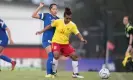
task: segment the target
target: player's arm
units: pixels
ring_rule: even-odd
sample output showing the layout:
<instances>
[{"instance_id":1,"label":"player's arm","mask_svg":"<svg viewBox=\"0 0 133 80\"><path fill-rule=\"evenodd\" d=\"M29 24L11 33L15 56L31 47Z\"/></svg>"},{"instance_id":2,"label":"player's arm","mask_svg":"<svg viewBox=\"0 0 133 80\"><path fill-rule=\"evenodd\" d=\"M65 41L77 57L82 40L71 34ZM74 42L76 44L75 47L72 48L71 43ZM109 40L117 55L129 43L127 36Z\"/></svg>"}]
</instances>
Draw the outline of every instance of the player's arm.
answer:
<instances>
[{"instance_id":1,"label":"player's arm","mask_svg":"<svg viewBox=\"0 0 133 80\"><path fill-rule=\"evenodd\" d=\"M132 34L128 35L130 36L128 47L126 53L130 52L132 48L133 35Z\"/></svg>"},{"instance_id":2,"label":"player's arm","mask_svg":"<svg viewBox=\"0 0 133 80\"><path fill-rule=\"evenodd\" d=\"M133 43L133 27L131 25L129 28L129 37L130 35L129 39L130 37L129 41L129 45L132 45Z\"/></svg>"},{"instance_id":3,"label":"player's arm","mask_svg":"<svg viewBox=\"0 0 133 80\"><path fill-rule=\"evenodd\" d=\"M85 40L77 28L77 26L75 25L72 30L72 31L80 40L86 44L87 42L87 40Z\"/></svg>"},{"instance_id":4,"label":"player's arm","mask_svg":"<svg viewBox=\"0 0 133 80\"><path fill-rule=\"evenodd\" d=\"M80 33L76 34L76 35L80 40L86 44L87 43L87 39L86 41Z\"/></svg>"},{"instance_id":5,"label":"player's arm","mask_svg":"<svg viewBox=\"0 0 133 80\"><path fill-rule=\"evenodd\" d=\"M132 50L133 38L133 27L131 25L129 28L129 43L128 47L127 52L130 52L131 48Z\"/></svg>"},{"instance_id":6,"label":"player's arm","mask_svg":"<svg viewBox=\"0 0 133 80\"><path fill-rule=\"evenodd\" d=\"M53 26L49 25L47 26L43 29L40 31L36 32L36 35L41 34L46 31L52 28L52 27Z\"/></svg>"},{"instance_id":7,"label":"player's arm","mask_svg":"<svg viewBox=\"0 0 133 80\"><path fill-rule=\"evenodd\" d=\"M7 27L6 28L6 29L8 36L10 43L11 44L15 43L13 42L10 29Z\"/></svg>"},{"instance_id":8,"label":"player's arm","mask_svg":"<svg viewBox=\"0 0 133 80\"><path fill-rule=\"evenodd\" d=\"M132 45L133 41L133 34L130 34L129 45Z\"/></svg>"},{"instance_id":9,"label":"player's arm","mask_svg":"<svg viewBox=\"0 0 133 80\"><path fill-rule=\"evenodd\" d=\"M10 44L13 44L13 40L12 39L10 30L2 20L0 23L1 27L7 31L8 37L10 41Z\"/></svg>"},{"instance_id":10,"label":"player's arm","mask_svg":"<svg viewBox=\"0 0 133 80\"><path fill-rule=\"evenodd\" d=\"M44 3L40 3L39 7L33 12L32 17L33 18L41 19L39 18L41 18L39 14L38 14L40 10L41 10L44 5Z\"/></svg>"},{"instance_id":11,"label":"player's arm","mask_svg":"<svg viewBox=\"0 0 133 80\"><path fill-rule=\"evenodd\" d=\"M52 28L53 27L57 27L57 23L58 25L57 20L54 20L54 22L53 20L51 24L46 26L43 30L36 32L36 35L41 34L46 31Z\"/></svg>"}]
</instances>

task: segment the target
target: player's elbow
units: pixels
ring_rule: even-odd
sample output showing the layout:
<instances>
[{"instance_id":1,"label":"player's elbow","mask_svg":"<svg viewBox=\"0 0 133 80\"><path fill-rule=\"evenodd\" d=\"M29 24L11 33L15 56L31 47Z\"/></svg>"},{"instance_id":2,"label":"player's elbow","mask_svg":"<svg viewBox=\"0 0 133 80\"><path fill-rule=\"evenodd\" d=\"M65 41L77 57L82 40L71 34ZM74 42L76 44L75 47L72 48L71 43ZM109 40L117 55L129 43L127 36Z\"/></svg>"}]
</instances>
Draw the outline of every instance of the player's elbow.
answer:
<instances>
[{"instance_id":1,"label":"player's elbow","mask_svg":"<svg viewBox=\"0 0 133 80\"><path fill-rule=\"evenodd\" d=\"M32 14L32 18L36 18L37 15L34 13Z\"/></svg>"},{"instance_id":2,"label":"player's elbow","mask_svg":"<svg viewBox=\"0 0 133 80\"><path fill-rule=\"evenodd\" d=\"M32 17L33 18L37 17L33 14Z\"/></svg>"},{"instance_id":3,"label":"player's elbow","mask_svg":"<svg viewBox=\"0 0 133 80\"><path fill-rule=\"evenodd\" d=\"M39 15L34 14L33 13L32 18L36 18L39 19Z\"/></svg>"},{"instance_id":4,"label":"player's elbow","mask_svg":"<svg viewBox=\"0 0 133 80\"><path fill-rule=\"evenodd\" d=\"M10 30L7 26L6 31L9 32L10 32Z\"/></svg>"}]
</instances>

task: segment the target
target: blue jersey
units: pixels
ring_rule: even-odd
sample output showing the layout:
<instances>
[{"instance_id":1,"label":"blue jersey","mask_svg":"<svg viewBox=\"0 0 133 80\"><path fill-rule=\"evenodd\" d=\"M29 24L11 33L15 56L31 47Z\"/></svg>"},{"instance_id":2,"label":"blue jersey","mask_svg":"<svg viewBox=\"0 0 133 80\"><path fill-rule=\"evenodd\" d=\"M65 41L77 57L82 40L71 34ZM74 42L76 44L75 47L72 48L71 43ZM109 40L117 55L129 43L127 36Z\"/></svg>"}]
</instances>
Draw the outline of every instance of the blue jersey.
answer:
<instances>
[{"instance_id":1,"label":"blue jersey","mask_svg":"<svg viewBox=\"0 0 133 80\"><path fill-rule=\"evenodd\" d=\"M8 37L6 33L6 27L7 27L5 23L0 19L0 46L1 46L5 47L7 45L8 41Z\"/></svg>"},{"instance_id":2,"label":"blue jersey","mask_svg":"<svg viewBox=\"0 0 133 80\"><path fill-rule=\"evenodd\" d=\"M56 17L53 16L49 13L41 13L40 15L39 13L40 19L44 21L44 27L48 26L49 25L50 25L53 20L59 19L56 15ZM54 36L55 28L51 28L53 29L50 29L43 33L43 37L42 41L45 41L43 42L50 40L52 40L53 34Z\"/></svg>"}]
</instances>

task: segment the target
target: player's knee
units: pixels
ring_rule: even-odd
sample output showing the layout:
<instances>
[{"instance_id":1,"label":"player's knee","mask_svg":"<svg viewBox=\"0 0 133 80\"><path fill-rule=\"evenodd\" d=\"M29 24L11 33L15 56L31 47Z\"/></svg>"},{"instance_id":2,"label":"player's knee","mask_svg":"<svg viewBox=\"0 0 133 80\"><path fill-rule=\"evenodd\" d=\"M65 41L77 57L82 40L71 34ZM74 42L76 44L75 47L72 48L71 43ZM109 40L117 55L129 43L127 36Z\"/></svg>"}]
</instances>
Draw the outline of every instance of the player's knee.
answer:
<instances>
[{"instance_id":1,"label":"player's knee","mask_svg":"<svg viewBox=\"0 0 133 80\"><path fill-rule=\"evenodd\" d=\"M1 55L4 48L0 46L0 55Z\"/></svg>"},{"instance_id":2,"label":"player's knee","mask_svg":"<svg viewBox=\"0 0 133 80\"><path fill-rule=\"evenodd\" d=\"M72 55L71 58L73 61L78 61L78 56L74 55Z\"/></svg>"},{"instance_id":3,"label":"player's knee","mask_svg":"<svg viewBox=\"0 0 133 80\"><path fill-rule=\"evenodd\" d=\"M51 45L47 46L45 49L46 53L50 53L52 50L51 49Z\"/></svg>"},{"instance_id":4,"label":"player's knee","mask_svg":"<svg viewBox=\"0 0 133 80\"><path fill-rule=\"evenodd\" d=\"M58 56L54 56L54 57L57 61L59 58Z\"/></svg>"},{"instance_id":5,"label":"player's knee","mask_svg":"<svg viewBox=\"0 0 133 80\"><path fill-rule=\"evenodd\" d=\"M73 61L78 61L78 58L72 58Z\"/></svg>"},{"instance_id":6,"label":"player's knee","mask_svg":"<svg viewBox=\"0 0 133 80\"><path fill-rule=\"evenodd\" d=\"M60 56L59 53L60 52L54 52L54 57L57 61L58 60Z\"/></svg>"},{"instance_id":7,"label":"player's knee","mask_svg":"<svg viewBox=\"0 0 133 80\"><path fill-rule=\"evenodd\" d=\"M57 61L59 59L59 55L55 54L57 55L54 55L54 57Z\"/></svg>"}]
</instances>

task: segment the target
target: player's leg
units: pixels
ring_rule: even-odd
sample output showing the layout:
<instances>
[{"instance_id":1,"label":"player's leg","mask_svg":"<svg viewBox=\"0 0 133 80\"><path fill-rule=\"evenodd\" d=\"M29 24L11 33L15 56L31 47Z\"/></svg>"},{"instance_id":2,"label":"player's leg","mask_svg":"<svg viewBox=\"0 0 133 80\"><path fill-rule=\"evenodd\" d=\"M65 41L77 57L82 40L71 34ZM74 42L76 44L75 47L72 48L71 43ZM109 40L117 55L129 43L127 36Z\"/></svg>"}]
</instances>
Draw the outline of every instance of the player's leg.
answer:
<instances>
[{"instance_id":1,"label":"player's leg","mask_svg":"<svg viewBox=\"0 0 133 80\"><path fill-rule=\"evenodd\" d=\"M55 78L56 76L58 63L54 61L53 64L53 69L52 78ZM60 51L55 51L53 52L54 56L54 58L57 62L60 56Z\"/></svg>"},{"instance_id":2,"label":"player's leg","mask_svg":"<svg viewBox=\"0 0 133 80\"><path fill-rule=\"evenodd\" d=\"M12 61L9 57L5 56L2 52L4 48L3 46L0 46L0 59L1 59L12 64L12 69L10 70L14 70L16 63L16 61Z\"/></svg>"},{"instance_id":3,"label":"player's leg","mask_svg":"<svg viewBox=\"0 0 133 80\"><path fill-rule=\"evenodd\" d=\"M53 59L53 63L52 67L53 71L53 75L55 75L56 76L58 64L58 59L57 61L54 57Z\"/></svg>"},{"instance_id":4,"label":"player's leg","mask_svg":"<svg viewBox=\"0 0 133 80\"><path fill-rule=\"evenodd\" d=\"M55 74L57 72L58 60L60 56L60 51L54 51L53 54L54 54L53 63L53 74Z\"/></svg>"},{"instance_id":5,"label":"player's leg","mask_svg":"<svg viewBox=\"0 0 133 80\"><path fill-rule=\"evenodd\" d=\"M52 64L53 58L53 54L51 50L51 45L49 45L49 46L45 48L46 53L48 53L48 57L46 65L47 72L47 76L49 74L52 74Z\"/></svg>"},{"instance_id":6,"label":"player's leg","mask_svg":"<svg viewBox=\"0 0 133 80\"><path fill-rule=\"evenodd\" d=\"M133 71L133 48L128 47L128 48L126 52L125 57L122 63L123 63L123 65L128 72L131 71Z\"/></svg>"},{"instance_id":7,"label":"player's leg","mask_svg":"<svg viewBox=\"0 0 133 80\"><path fill-rule=\"evenodd\" d=\"M54 43L52 45L52 49L54 54L53 63L53 73L56 73L58 64L58 60L60 56L60 46L58 44Z\"/></svg>"},{"instance_id":8,"label":"player's leg","mask_svg":"<svg viewBox=\"0 0 133 80\"><path fill-rule=\"evenodd\" d=\"M133 72L133 47L130 52L131 57L127 59L129 60L128 61L126 65L127 69L128 70L132 72Z\"/></svg>"},{"instance_id":9,"label":"player's leg","mask_svg":"<svg viewBox=\"0 0 133 80\"><path fill-rule=\"evenodd\" d=\"M43 49L44 47L47 54L48 54L48 58L46 64L46 69L47 75L44 77L51 77L52 71L52 66L53 54L51 48L51 44L46 40L47 41L43 41Z\"/></svg>"},{"instance_id":10,"label":"player's leg","mask_svg":"<svg viewBox=\"0 0 133 80\"><path fill-rule=\"evenodd\" d=\"M72 58L72 63L73 73L72 77L75 78L84 78L84 77L79 75L78 66L79 65L78 62L78 57L75 52L74 48L70 45L66 45L68 46L65 46L63 50L64 50L63 53L64 51L64 56L70 56L71 60Z\"/></svg>"},{"instance_id":11,"label":"player's leg","mask_svg":"<svg viewBox=\"0 0 133 80\"><path fill-rule=\"evenodd\" d=\"M60 50L61 48L59 44L53 43L52 44L52 50L54 55L53 62L53 79L56 75L56 73L58 64L58 60L60 57Z\"/></svg>"},{"instance_id":12,"label":"player's leg","mask_svg":"<svg viewBox=\"0 0 133 80\"><path fill-rule=\"evenodd\" d=\"M73 73L72 77L75 78L85 78L83 76L79 75L78 64L79 66L78 61L78 57L75 53L74 51L73 53L71 53L70 57L72 60Z\"/></svg>"},{"instance_id":13,"label":"player's leg","mask_svg":"<svg viewBox=\"0 0 133 80\"><path fill-rule=\"evenodd\" d=\"M124 67L125 67L128 61L130 60L131 56L131 51L132 49L131 48L127 48L127 49L124 59L122 63Z\"/></svg>"},{"instance_id":14,"label":"player's leg","mask_svg":"<svg viewBox=\"0 0 133 80\"><path fill-rule=\"evenodd\" d=\"M52 67L53 65L53 57L54 59L53 53L51 47L51 43L47 42L49 41L45 41L43 42L43 46L45 49L46 53L48 53L48 57L46 66L47 74L45 77L51 77L51 76L53 73Z\"/></svg>"}]
</instances>

